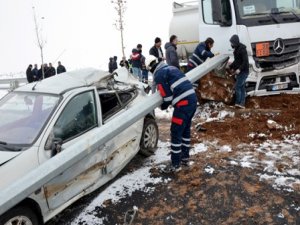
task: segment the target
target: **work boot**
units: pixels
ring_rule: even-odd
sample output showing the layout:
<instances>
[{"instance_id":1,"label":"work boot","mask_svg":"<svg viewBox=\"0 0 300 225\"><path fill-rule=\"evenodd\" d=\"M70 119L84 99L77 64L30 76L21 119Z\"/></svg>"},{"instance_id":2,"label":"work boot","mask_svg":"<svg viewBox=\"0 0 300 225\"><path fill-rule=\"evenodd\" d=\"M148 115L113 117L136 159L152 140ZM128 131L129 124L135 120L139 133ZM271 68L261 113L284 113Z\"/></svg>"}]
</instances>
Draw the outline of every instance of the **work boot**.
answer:
<instances>
[{"instance_id":1,"label":"work boot","mask_svg":"<svg viewBox=\"0 0 300 225\"><path fill-rule=\"evenodd\" d=\"M182 159L181 164L181 165L183 169L187 169L194 164L194 162L188 159Z\"/></svg>"},{"instance_id":2,"label":"work boot","mask_svg":"<svg viewBox=\"0 0 300 225\"><path fill-rule=\"evenodd\" d=\"M181 171L182 168L179 166L174 166L171 164L168 165L161 170L162 173L167 174L174 174L180 171Z\"/></svg>"}]
</instances>

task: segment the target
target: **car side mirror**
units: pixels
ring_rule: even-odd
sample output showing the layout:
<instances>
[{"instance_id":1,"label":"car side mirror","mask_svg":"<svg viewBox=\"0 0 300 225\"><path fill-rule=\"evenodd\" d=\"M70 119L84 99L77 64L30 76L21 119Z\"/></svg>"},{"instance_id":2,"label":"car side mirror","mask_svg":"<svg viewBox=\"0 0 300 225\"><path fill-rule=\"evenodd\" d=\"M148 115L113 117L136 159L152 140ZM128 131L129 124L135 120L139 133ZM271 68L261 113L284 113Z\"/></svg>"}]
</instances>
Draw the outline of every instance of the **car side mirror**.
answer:
<instances>
[{"instance_id":1,"label":"car side mirror","mask_svg":"<svg viewBox=\"0 0 300 225\"><path fill-rule=\"evenodd\" d=\"M51 157L52 157L61 152L62 148L62 146L63 142L61 138L54 138L52 142L51 151Z\"/></svg>"}]
</instances>

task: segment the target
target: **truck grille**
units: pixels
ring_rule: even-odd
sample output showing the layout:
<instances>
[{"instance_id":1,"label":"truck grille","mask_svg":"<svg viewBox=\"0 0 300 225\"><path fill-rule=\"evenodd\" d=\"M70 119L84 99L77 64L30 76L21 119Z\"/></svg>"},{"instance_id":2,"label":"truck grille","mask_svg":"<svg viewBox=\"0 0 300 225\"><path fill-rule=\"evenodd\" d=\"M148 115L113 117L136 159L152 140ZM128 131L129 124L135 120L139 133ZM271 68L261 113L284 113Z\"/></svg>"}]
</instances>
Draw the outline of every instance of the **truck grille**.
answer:
<instances>
[{"instance_id":1,"label":"truck grille","mask_svg":"<svg viewBox=\"0 0 300 225\"><path fill-rule=\"evenodd\" d=\"M296 38L294 39L280 39L284 45L284 48L282 52L279 52L274 49L274 44L277 40L271 41L269 41L269 48L270 46L269 52L269 56L257 57L256 54L256 44L258 43L252 43L251 45L253 52L253 57L256 63L256 66L264 71L268 71L276 69L282 69L289 66L299 63L300 55L300 38Z\"/></svg>"}]
</instances>

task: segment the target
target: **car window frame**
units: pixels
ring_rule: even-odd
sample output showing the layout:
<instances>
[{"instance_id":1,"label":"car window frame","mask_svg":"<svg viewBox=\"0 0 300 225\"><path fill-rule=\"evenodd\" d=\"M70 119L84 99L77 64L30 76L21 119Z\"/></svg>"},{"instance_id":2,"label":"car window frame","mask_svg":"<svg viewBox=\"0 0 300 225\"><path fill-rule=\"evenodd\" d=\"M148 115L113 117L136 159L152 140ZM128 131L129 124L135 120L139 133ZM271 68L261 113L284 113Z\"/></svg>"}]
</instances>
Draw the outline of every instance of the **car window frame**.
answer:
<instances>
[{"instance_id":1,"label":"car window frame","mask_svg":"<svg viewBox=\"0 0 300 225\"><path fill-rule=\"evenodd\" d=\"M89 92L93 92L94 102L95 104L96 124L88 129L75 135L70 138L63 140L62 141L63 145L64 144L77 138L82 135L99 126L99 120L98 116L99 112L97 104L98 104L97 101L94 89L90 89L92 90L87 90L76 94L72 96L70 100L66 103L58 116L55 121L53 125L53 129L57 122L60 118L60 117L68 105L73 99L79 95ZM45 146L46 147L48 139L51 136L48 136L47 140L44 147L46 150Z\"/></svg>"},{"instance_id":2,"label":"car window frame","mask_svg":"<svg viewBox=\"0 0 300 225\"><path fill-rule=\"evenodd\" d=\"M41 136L42 134L45 130L51 120L51 119L57 110L58 107L62 101L63 97L61 95L57 94L50 93L44 92L36 92L37 93L42 95L46 95L58 97L58 99L57 103L50 114L49 115L43 126L42 125L41 129L34 140L29 144L13 144L12 142L12 145L20 147L25 148L25 150L29 149L27 148L33 146L38 140ZM13 92L20 93L34 93L34 92L28 91L15 91ZM23 148L22 150L24 150Z\"/></svg>"},{"instance_id":3,"label":"car window frame","mask_svg":"<svg viewBox=\"0 0 300 225\"><path fill-rule=\"evenodd\" d=\"M138 93L138 91L134 88L130 88L132 89L124 90L115 90L107 92L98 92L100 103L101 110L102 124L105 124L108 120L114 116L122 110L128 105L137 97ZM104 118L103 115L103 111L101 103L101 95L106 94L111 94L113 93L117 96L118 102L120 106L120 108ZM125 103L122 103L122 102L119 95L121 93L127 93L125 92L132 93L133 91L134 95L130 100Z\"/></svg>"}]
</instances>

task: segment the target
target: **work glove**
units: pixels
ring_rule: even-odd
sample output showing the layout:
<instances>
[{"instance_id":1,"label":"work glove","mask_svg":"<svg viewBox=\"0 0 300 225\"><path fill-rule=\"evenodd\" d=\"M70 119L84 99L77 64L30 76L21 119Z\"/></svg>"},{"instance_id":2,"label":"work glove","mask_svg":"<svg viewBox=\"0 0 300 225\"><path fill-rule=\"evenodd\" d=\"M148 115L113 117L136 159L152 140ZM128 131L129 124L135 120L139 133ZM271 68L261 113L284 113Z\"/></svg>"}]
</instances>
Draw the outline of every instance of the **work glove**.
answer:
<instances>
[{"instance_id":1,"label":"work glove","mask_svg":"<svg viewBox=\"0 0 300 225\"><path fill-rule=\"evenodd\" d=\"M236 75L239 75L241 71L239 70L241 69L237 69L235 72Z\"/></svg>"},{"instance_id":2,"label":"work glove","mask_svg":"<svg viewBox=\"0 0 300 225\"><path fill-rule=\"evenodd\" d=\"M168 108L168 104L164 103L161 105L161 110L166 110Z\"/></svg>"}]
</instances>

